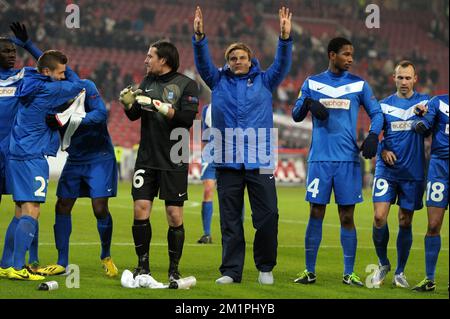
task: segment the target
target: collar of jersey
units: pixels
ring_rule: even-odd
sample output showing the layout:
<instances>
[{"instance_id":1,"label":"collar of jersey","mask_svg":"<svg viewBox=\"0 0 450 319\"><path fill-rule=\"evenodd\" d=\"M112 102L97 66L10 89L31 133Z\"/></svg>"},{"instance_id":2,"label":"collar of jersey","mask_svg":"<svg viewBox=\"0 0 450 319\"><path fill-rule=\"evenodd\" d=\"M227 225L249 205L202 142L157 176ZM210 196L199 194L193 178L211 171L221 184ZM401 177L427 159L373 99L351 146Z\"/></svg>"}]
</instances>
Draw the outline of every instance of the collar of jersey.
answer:
<instances>
[{"instance_id":1,"label":"collar of jersey","mask_svg":"<svg viewBox=\"0 0 450 319\"><path fill-rule=\"evenodd\" d=\"M156 81L160 81L167 82L171 80L177 73L177 71L171 71L162 75L149 75L148 77L153 80Z\"/></svg>"}]
</instances>

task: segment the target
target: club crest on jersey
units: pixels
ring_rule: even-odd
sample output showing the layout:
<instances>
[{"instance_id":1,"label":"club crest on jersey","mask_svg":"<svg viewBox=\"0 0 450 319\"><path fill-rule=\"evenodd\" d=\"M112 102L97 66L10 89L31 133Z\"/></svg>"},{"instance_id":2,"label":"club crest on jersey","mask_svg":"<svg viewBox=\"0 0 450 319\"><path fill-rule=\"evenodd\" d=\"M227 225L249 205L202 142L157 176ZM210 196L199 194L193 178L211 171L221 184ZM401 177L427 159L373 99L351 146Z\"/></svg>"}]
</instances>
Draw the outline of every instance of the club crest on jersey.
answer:
<instances>
[{"instance_id":1,"label":"club crest on jersey","mask_svg":"<svg viewBox=\"0 0 450 319\"><path fill-rule=\"evenodd\" d=\"M340 109L349 110L350 108L350 100L346 99L328 99L324 98L319 100L326 108L333 109Z\"/></svg>"},{"instance_id":2,"label":"club crest on jersey","mask_svg":"<svg viewBox=\"0 0 450 319\"><path fill-rule=\"evenodd\" d=\"M172 84L170 84L166 86L163 91L163 101L166 102L173 104L176 104L180 97L181 93L181 91L178 85Z\"/></svg>"},{"instance_id":3,"label":"club crest on jersey","mask_svg":"<svg viewBox=\"0 0 450 319\"><path fill-rule=\"evenodd\" d=\"M10 97L14 96L16 91L16 87L0 87L0 97Z\"/></svg>"},{"instance_id":4,"label":"club crest on jersey","mask_svg":"<svg viewBox=\"0 0 450 319\"><path fill-rule=\"evenodd\" d=\"M391 130L394 131L408 131L412 129L412 127L413 121L394 121L396 122L391 122Z\"/></svg>"}]
</instances>

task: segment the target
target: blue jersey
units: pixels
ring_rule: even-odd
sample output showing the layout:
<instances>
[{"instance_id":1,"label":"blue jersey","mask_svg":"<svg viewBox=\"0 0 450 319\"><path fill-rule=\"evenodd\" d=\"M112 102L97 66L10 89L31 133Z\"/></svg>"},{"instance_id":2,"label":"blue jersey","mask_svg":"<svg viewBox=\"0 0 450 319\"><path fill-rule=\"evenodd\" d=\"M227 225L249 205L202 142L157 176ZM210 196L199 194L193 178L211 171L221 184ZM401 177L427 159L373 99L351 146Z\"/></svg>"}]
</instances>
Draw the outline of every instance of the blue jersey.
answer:
<instances>
[{"instance_id":1,"label":"blue jersey","mask_svg":"<svg viewBox=\"0 0 450 319\"><path fill-rule=\"evenodd\" d=\"M6 156L9 149L10 134L14 123L18 108L19 102L16 92L17 88L21 83L23 78L28 74L30 68L14 69L4 69L0 67L0 151ZM25 49L37 60L41 55L42 53L29 39L26 44Z\"/></svg>"},{"instance_id":2,"label":"blue jersey","mask_svg":"<svg viewBox=\"0 0 450 319\"><path fill-rule=\"evenodd\" d=\"M18 108L19 100L15 94L18 86L20 85L25 74L25 69L17 70L19 69L4 69L0 68L0 152L6 155L9 148L9 141L11 130L12 129Z\"/></svg>"},{"instance_id":3,"label":"blue jersey","mask_svg":"<svg viewBox=\"0 0 450 319\"><path fill-rule=\"evenodd\" d=\"M50 129L46 124L46 115L49 113L55 113L59 106L65 103L76 96L83 88L82 82L79 81L77 76L68 68L66 77L70 81L55 81L50 77L38 73L36 69L26 68L29 75L25 76L17 90L16 95L19 97L20 103L12 131L9 148L10 158L18 160L27 160L40 158L46 155L55 156L59 145L59 138L57 132Z\"/></svg>"},{"instance_id":4,"label":"blue jersey","mask_svg":"<svg viewBox=\"0 0 450 319\"><path fill-rule=\"evenodd\" d=\"M107 111L104 103L94 83L88 80L81 80L86 90L85 108L86 114L79 126L72 137L70 145L66 151L69 155L67 161L73 164L78 164L91 163L110 159L115 157L114 150L107 128L106 119L107 121Z\"/></svg>"},{"instance_id":5,"label":"blue jersey","mask_svg":"<svg viewBox=\"0 0 450 319\"><path fill-rule=\"evenodd\" d=\"M380 101L384 116L384 136L379 146L378 151L376 165L375 176L380 177L385 177L395 181L402 180L424 180L424 136L413 131L412 123L419 118L414 112L416 105L425 105L428 101L430 97L427 95L415 92L410 98L401 98L394 94ZM385 149L393 152L397 159L393 166L387 165L380 156L383 149Z\"/></svg>"},{"instance_id":6,"label":"blue jersey","mask_svg":"<svg viewBox=\"0 0 450 319\"><path fill-rule=\"evenodd\" d=\"M449 113L448 94L445 95L441 95L434 97L429 101L428 106L428 112L425 116L425 123L428 128L432 128L433 132L432 142L431 149L431 158L449 159Z\"/></svg>"},{"instance_id":7,"label":"blue jersey","mask_svg":"<svg viewBox=\"0 0 450 319\"><path fill-rule=\"evenodd\" d=\"M203 133L206 129L211 128L212 124L211 111L211 104L210 104L203 106L201 118L202 124L202 141L204 142L208 142L212 140L213 136L211 135L209 139L207 138L203 138Z\"/></svg>"},{"instance_id":8,"label":"blue jersey","mask_svg":"<svg viewBox=\"0 0 450 319\"><path fill-rule=\"evenodd\" d=\"M304 120L308 111L307 107L303 106L305 98L309 98L319 101L328 109L329 117L324 122L313 117L313 129L311 146L308 161L312 162L327 161L359 162L359 148L357 144L357 121L360 105L363 105L371 120L370 132L378 135L382 131L383 119L381 108L368 83L359 77L347 72L336 74L328 71L307 78L302 87L298 98L292 111L293 120L297 122Z\"/></svg>"}]
</instances>

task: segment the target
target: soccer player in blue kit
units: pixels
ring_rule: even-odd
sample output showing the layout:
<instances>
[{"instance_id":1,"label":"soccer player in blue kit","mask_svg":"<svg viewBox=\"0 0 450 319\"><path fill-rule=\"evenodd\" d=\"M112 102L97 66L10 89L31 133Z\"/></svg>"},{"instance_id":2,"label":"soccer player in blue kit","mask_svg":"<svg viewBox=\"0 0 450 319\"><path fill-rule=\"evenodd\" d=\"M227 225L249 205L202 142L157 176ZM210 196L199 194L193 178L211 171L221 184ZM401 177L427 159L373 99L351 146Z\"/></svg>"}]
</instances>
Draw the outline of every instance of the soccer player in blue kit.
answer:
<instances>
[{"instance_id":1,"label":"soccer player in blue kit","mask_svg":"<svg viewBox=\"0 0 450 319\"><path fill-rule=\"evenodd\" d=\"M448 94L437 96L431 99L427 106L428 111L423 118L414 123L416 132L423 134L428 130L432 130L431 160L430 160L427 178L426 203L428 214L428 229L424 240L425 248L426 278L416 285L413 289L414 291L425 292L434 291L436 287L435 278L435 273L436 265L441 245L441 239L440 232L445 212L449 204L449 113ZM419 115L426 110L423 106L419 106Z\"/></svg>"},{"instance_id":2,"label":"soccer player in blue kit","mask_svg":"<svg viewBox=\"0 0 450 319\"><path fill-rule=\"evenodd\" d=\"M49 167L45 156L55 156L59 145L59 139L56 132L51 130L46 124L46 114L56 110L57 106L61 105L79 94L83 88L83 84L78 77L70 68L66 68L67 58L61 51L50 50L43 53L38 60L36 69L29 69L29 75L25 76L16 93L20 100L20 104L11 134L9 149L8 167L6 174L7 181L13 181L12 188L13 200L20 206L21 216L17 224L14 241L13 267L8 273L8 278L20 280L42 280L46 277L33 274L25 267L25 256L35 235L38 224L38 220L40 213L40 203L45 202L49 173ZM65 79L69 81L61 81Z\"/></svg>"},{"instance_id":3,"label":"soccer player in blue kit","mask_svg":"<svg viewBox=\"0 0 450 319\"><path fill-rule=\"evenodd\" d=\"M203 153L202 156L202 162L201 179L203 183L204 190L203 195L202 210L201 210L203 230L204 233L201 237L196 243L203 244L208 244L212 243L211 230L211 226L213 210L213 201L216 177L216 172L213 163L208 162L203 159ZM203 106L202 115L202 132L211 127L211 104ZM210 142L209 139L203 140L202 138L202 142Z\"/></svg>"},{"instance_id":4,"label":"soccer player in blue kit","mask_svg":"<svg viewBox=\"0 0 450 319\"><path fill-rule=\"evenodd\" d=\"M409 287L404 271L413 241L412 230L412 223L414 211L423 208L424 178L424 137L413 130L412 124L418 117L414 112L417 105L425 105L429 99L428 95L418 93L413 89L417 79L415 67L411 61L403 60L396 65L393 76L397 91L380 102L384 115L383 139L379 147L374 177L373 192L374 213L373 240L375 248L379 261L379 268L375 272L372 278L372 284L379 287L384 281L391 267L387 254L387 247L389 239L388 216L391 204L395 204L396 198L399 209L398 216L399 222L399 230L397 238L397 266L393 280L393 286L403 288Z\"/></svg>"},{"instance_id":5,"label":"soccer player in blue kit","mask_svg":"<svg viewBox=\"0 0 450 319\"><path fill-rule=\"evenodd\" d=\"M306 268L294 282L304 284L312 284L316 282L316 260L322 236L322 226L326 208L333 188L341 225L341 231L340 235L344 256L344 263L343 284L355 286L364 286L354 271L354 266L357 244L357 237L354 221L354 214L355 204L362 201L362 181L359 157L359 149L356 142L356 129L359 107L363 105L371 120L371 125L369 134L361 146L363 156L370 159L376 155L378 139L383 123L383 117L380 105L374 96L368 83L359 77L348 72L353 62L353 44L345 38L333 38L328 45L328 50L329 65L328 70L320 74L308 77L303 84L298 98L292 111L294 121L299 122L305 119L308 112L312 113L313 129L311 147L309 154L306 199L310 204L310 217L305 238Z\"/></svg>"},{"instance_id":6,"label":"soccer player in blue kit","mask_svg":"<svg viewBox=\"0 0 450 319\"><path fill-rule=\"evenodd\" d=\"M72 226L71 211L78 197L91 197L93 211L97 221L97 227L100 238L102 251L100 256L102 264L107 276L113 277L118 275L118 270L111 258L110 250L113 227L113 221L108 206L108 198L117 196L117 167L114 150L106 125L107 113L105 105L94 83L88 80L81 80L86 90L86 95L84 105L86 114L71 139L70 145L67 149L68 157L58 183L57 194L58 198L55 209L55 223L54 228L55 242L58 253L58 259L56 264L37 269L37 273L43 275L57 275L65 273L69 258L69 243ZM55 130L61 127L55 118L55 114L48 114L46 123Z\"/></svg>"},{"instance_id":7,"label":"soccer player in blue kit","mask_svg":"<svg viewBox=\"0 0 450 319\"><path fill-rule=\"evenodd\" d=\"M18 22L13 22L10 27L16 37L10 38L0 38L0 203L2 194L11 194L11 187L6 182L6 163L9 151L9 147L10 133L18 110L19 100L15 93L17 89L28 70L26 69L14 69L14 65L16 61L16 49L13 44L25 48L37 61L41 53L35 46L29 38L25 25ZM14 237L16 229L21 213L20 207L16 204L15 209L15 213L7 229L5 237L2 257L0 267L0 277L6 277L13 264ZM29 265L38 265L38 229L30 246L29 257Z\"/></svg>"}]
</instances>

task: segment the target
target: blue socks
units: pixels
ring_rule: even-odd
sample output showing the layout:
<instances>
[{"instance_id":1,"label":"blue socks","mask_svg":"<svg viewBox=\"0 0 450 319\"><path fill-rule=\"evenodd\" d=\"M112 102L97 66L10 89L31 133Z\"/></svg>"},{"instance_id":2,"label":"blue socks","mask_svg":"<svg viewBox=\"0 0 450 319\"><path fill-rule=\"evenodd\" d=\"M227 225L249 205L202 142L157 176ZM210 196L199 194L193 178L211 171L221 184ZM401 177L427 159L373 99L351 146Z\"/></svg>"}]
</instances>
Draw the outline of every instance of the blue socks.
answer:
<instances>
[{"instance_id":1,"label":"blue socks","mask_svg":"<svg viewBox=\"0 0 450 319\"><path fill-rule=\"evenodd\" d=\"M0 266L3 268L8 268L12 266L13 264L14 242L17 224L19 223L19 219L14 216L11 221L7 229L5 236L4 246L2 258Z\"/></svg>"},{"instance_id":2,"label":"blue socks","mask_svg":"<svg viewBox=\"0 0 450 319\"><path fill-rule=\"evenodd\" d=\"M29 249L29 264L31 264L34 262L39 263L38 252L39 234L39 224L37 224L36 229L35 235L34 236L34 240L33 240Z\"/></svg>"},{"instance_id":3,"label":"blue socks","mask_svg":"<svg viewBox=\"0 0 450 319\"><path fill-rule=\"evenodd\" d=\"M348 230L342 227L341 228L340 236L341 244L343 248L344 260L344 275L349 275L353 273L356 254L357 244L357 238L356 229Z\"/></svg>"},{"instance_id":4,"label":"blue socks","mask_svg":"<svg viewBox=\"0 0 450 319\"><path fill-rule=\"evenodd\" d=\"M373 241L379 261L382 266L385 266L390 264L387 256L387 247L389 240L389 231L388 224L386 224L380 228L373 226Z\"/></svg>"},{"instance_id":5,"label":"blue socks","mask_svg":"<svg viewBox=\"0 0 450 319\"><path fill-rule=\"evenodd\" d=\"M399 227L399 231L397 239L397 259L398 257L397 268L395 274L397 275L403 272L405 268L409 255L413 240L412 233L412 226L408 227Z\"/></svg>"},{"instance_id":6,"label":"blue socks","mask_svg":"<svg viewBox=\"0 0 450 319\"><path fill-rule=\"evenodd\" d=\"M318 219L310 218L308 224L305 237L305 247L306 269L310 272L315 273L315 268L318 252L322 237L322 229L323 219Z\"/></svg>"},{"instance_id":7,"label":"blue socks","mask_svg":"<svg viewBox=\"0 0 450 319\"><path fill-rule=\"evenodd\" d=\"M30 216L22 216L17 224L16 229L14 240L14 251L13 264L14 268L18 270L22 269L25 265L25 256L27 251L28 251L33 240L36 232L38 221Z\"/></svg>"},{"instance_id":8,"label":"blue socks","mask_svg":"<svg viewBox=\"0 0 450 319\"><path fill-rule=\"evenodd\" d=\"M57 264L67 268L68 263L69 253L69 243L72 227L71 215L56 214L55 217L54 234L55 240L55 244L58 251L58 259Z\"/></svg>"},{"instance_id":9,"label":"blue socks","mask_svg":"<svg viewBox=\"0 0 450 319\"><path fill-rule=\"evenodd\" d=\"M438 257L441 247L441 236L439 235L437 236L425 236L425 255L426 269L426 273L427 279L433 280L434 282L435 277L435 273L436 265Z\"/></svg>"},{"instance_id":10,"label":"blue socks","mask_svg":"<svg viewBox=\"0 0 450 319\"><path fill-rule=\"evenodd\" d=\"M110 257L110 250L112 234L113 226L113 222L112 218L110 214L108 214L106 218L102 219L97 219L97 227L99 234L101 242L101 257L99 258L103 259L107 257Z\"/></svg>"},{"instance_id":11,"label":"blue socks","mask_svg":"<svg viewBox=\"0 0 450 319\"><path fill-rule=\"evenodd\" d=\"M204 235L211 235L211 223L213 211L213 201L209 202L203 201L201 215L202 213L202 219L203 229Z\"/></svg>"}]
</instances>

